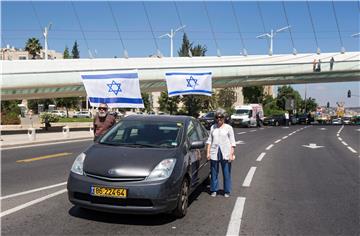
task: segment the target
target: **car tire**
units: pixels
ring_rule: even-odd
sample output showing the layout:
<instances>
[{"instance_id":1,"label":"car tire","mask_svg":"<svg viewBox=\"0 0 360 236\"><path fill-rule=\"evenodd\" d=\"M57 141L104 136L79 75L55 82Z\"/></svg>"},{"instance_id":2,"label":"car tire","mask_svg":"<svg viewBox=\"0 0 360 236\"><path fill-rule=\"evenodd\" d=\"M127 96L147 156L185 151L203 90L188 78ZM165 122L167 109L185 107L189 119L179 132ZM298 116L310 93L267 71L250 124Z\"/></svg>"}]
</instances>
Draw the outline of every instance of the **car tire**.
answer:
<instances>
[{"instance_id":1,"label":"car tire","mask_svg":"<svg viewBox=\"0 0 360 236\"><path fill-rule=\"evenodd\" d=\"M178 199L176 208L174 209L173 214L176 218L181 218L185 216L187 212L189 196L189 181L185 178L182 183Z\"/></svg>"}]
</instances>

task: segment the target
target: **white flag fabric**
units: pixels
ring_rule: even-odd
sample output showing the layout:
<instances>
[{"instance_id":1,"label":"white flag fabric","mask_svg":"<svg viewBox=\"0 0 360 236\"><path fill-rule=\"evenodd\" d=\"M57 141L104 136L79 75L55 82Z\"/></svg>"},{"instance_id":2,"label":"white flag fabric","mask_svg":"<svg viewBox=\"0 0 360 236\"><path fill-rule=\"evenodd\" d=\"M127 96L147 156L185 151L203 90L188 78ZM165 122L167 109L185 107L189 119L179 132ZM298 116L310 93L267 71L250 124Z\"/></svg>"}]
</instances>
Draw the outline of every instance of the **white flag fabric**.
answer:
<instances>
[{"instance_id":1,"label":"white flag fabric","mask_svg":"<svg viewBox=\"0 0 360 236\"><path fill-rule=\"evenodd\" d=\"M98 107L100 103L105 103L111 108L144 108L143 100L142 99L140 89L138 74L136 70L130 71L111 71L89 72L81 75L84 86L90 101L91 106Z\"/></svg>"},{"instance_id":2,"label":"white flag fabric","mask_svg":"<svg viewBox=\"0 0 360 236\"><path fill-rule=\"evenodd\" d=\"M165 74L166 78L167 88L169 97L180 95L195 94L205 95L210 96L212 95L212 72L171 72Z\"/></svg>"}]
</instances>

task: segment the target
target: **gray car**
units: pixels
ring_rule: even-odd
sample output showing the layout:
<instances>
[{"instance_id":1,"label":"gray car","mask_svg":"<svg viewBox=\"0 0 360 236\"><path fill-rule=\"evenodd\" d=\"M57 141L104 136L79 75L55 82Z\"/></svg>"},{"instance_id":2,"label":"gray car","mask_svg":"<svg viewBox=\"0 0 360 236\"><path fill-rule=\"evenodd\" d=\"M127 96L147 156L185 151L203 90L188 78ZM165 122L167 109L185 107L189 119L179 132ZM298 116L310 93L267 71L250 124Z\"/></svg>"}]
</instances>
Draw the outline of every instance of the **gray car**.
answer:
<instances>
[{"instance_id":1,"label":"gray car","mask_svg":"<svg viewBox=\"0 0 360 236\"><path fill-rule=\"evenodd\" d=\"M208 134L205 128L194 118L185 116L151 116L133 115L124 118L86 151L77 157L71 169L67 185L69 199L74 205L95 210L131 214L153 214L165 212L170 212L177 217L183 217L187 211L189 195L202 183L209 178L210 169L206 154L205 144Z\"/></svg>"}]
</instances>

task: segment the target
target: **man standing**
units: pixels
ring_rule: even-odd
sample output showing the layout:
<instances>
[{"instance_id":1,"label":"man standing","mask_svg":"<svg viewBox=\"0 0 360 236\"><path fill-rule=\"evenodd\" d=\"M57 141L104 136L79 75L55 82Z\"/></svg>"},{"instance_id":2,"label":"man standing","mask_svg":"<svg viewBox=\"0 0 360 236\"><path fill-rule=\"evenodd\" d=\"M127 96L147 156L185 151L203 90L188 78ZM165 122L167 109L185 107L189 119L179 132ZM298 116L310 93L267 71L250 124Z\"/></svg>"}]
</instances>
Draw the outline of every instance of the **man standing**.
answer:
<instances>
[{"instance_id":1,"label":"man standing","mask_svg":"<svg viewBox=\"0 0 360 236\"><path fill-rule=\"evenodd\" d=\"M106 103L100 103L99 107L98 108L98 112L96 116L95 115L93 124L94 130L94 141L95 141L108 130L114 125L116 121L114 116L108 113L108 107Z\"/></svg>"},{"instance_id":2,"label":"man standing","mask_svg":"<svg viewBox=\"0 0 360 236\"><path fill-rule=\"evenodd\" d=\"M334 70L333 69L334 59L335 58L331 57L330 62L330 71Z\"/></svg>"},{"instance_id":3,"label":"man standing","mask_svg":"<svg viewBox=\"0 0 360 236\"><path fill-rule=\"evenodd\" d=\"M289 114L287 110L285 113L285 125L288 126L289 126Z\"/></svg>"}]
</instances>

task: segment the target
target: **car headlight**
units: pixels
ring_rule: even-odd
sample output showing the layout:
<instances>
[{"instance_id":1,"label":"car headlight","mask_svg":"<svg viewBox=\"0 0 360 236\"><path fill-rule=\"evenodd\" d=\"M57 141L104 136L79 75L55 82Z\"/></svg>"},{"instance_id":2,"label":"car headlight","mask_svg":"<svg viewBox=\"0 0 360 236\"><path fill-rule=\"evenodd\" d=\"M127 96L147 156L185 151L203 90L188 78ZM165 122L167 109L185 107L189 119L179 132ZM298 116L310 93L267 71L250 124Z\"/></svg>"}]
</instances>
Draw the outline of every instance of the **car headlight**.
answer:
<instances>
[{"instance_id":1,"label":"car headlight","mask_svg":"<svg viewBox=\"0 0 360 236\"><path fill-rule=\"evenodd\" d=\"M71 168L71 172L81 175L83 175L83 165L86 155L87 154L81 153L75 160Z\"/></svg>"},{"instance_id":2,"label":"car headlight","mask_svg":"<svg viewBox=\"0 0 360 236\"><path fill-rule=\"evenodd\" d=\"M176 161L176 159L166 159L162 161L155 167L147 178L146 180L152 181L163 180L169 178L174 168Z\"/></svg>"}]
</instances>

